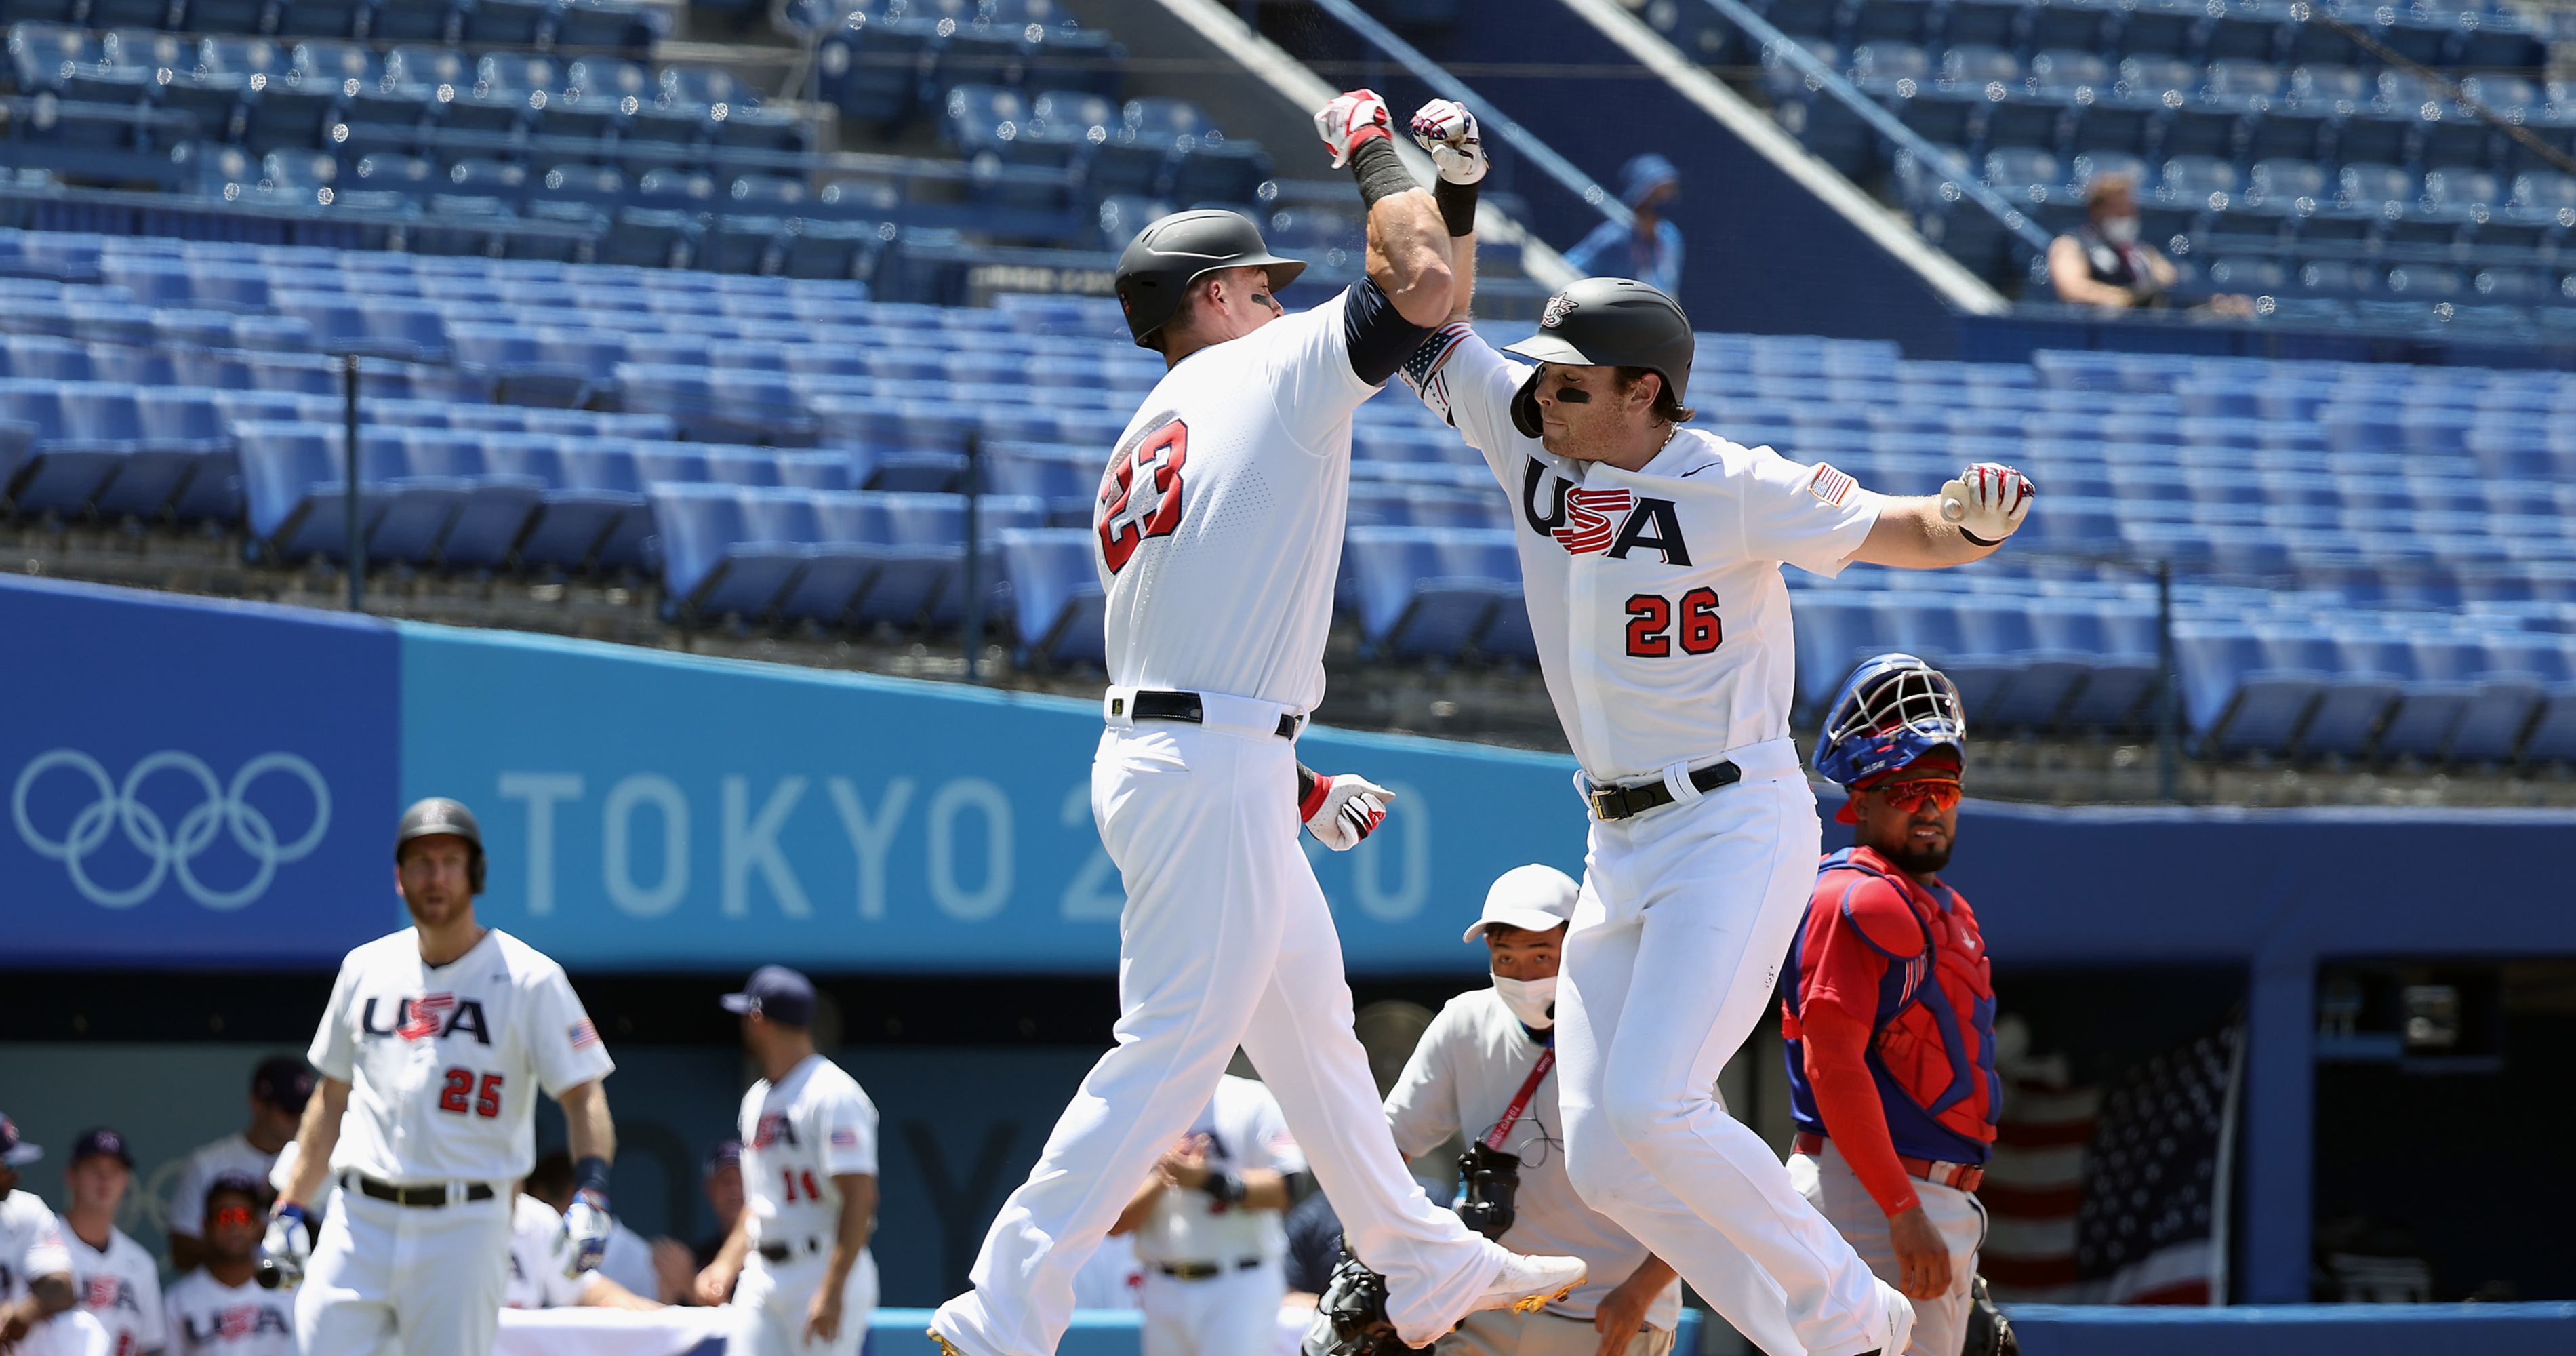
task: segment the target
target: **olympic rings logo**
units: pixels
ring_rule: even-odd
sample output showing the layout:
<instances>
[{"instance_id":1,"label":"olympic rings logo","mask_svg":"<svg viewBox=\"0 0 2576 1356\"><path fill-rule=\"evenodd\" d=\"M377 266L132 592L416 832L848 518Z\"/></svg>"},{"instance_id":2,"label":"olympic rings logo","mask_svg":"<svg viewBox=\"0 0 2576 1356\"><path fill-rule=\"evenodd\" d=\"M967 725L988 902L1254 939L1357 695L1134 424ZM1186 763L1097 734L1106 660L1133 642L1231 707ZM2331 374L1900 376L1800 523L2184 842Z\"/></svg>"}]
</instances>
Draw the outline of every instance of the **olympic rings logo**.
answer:
<instances>
[{"instance_id":1,"label":"olympic rings logo","mask_svg":"<svg viewBox=\"0 0 2576 1356\"><path fill-rule=\"evenodd\" d=\"M235 910L261 897L280 866L305 858L319 846L329 826L331 805L328 783L309 761L291 753L269 752L249 760L224 784L203 760L184 752L165 750L145 757L117 784L95 758L76 749L55 749L36 756L20 771L9 806L20 837L39 855L65 863L74 887L92 903L115 910L133 906L152 896L173 873L188 896L209 909ZM77 813L59 840L47 837L28 815L29 795L41 777L59 768L88 778L96 798ZM299 778L310 791L314 807L311 825L295 840L282 842L268 817L244 795L262 777L273 772ZM87 862L120 827L128 843L152 863L143 880L130 886L112 889L90 877ZM257 867L248 882L231 890L216 889L197 878L192 863L225 831ZM149 779L173 773L194 781L205 798L179 818L175 831L138 794Z\"/></svg>"}]
</instances>

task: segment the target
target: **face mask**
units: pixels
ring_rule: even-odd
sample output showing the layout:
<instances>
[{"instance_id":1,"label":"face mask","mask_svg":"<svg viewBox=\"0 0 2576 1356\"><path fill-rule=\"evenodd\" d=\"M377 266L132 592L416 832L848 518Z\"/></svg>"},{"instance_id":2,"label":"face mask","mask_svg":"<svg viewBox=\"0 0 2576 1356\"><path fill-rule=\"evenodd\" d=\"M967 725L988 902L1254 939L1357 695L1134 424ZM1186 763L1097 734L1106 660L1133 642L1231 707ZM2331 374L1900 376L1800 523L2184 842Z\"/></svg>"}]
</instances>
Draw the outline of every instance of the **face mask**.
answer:
<instances>
[{"instance_id":1,"label":"face mask","mask_svg":"<svg viewBox=\"0 0 2576 1356\"><path fill-rule=\"evenodd\" d=\"M2110 218L2103 223L2100 230L2107 241L2122 245L2133 243L2138 239L2140 228L2140 219L2133 215Z\"/></svg>"},{"instance_id":2,"label":"face mask","mask_svg":"<svg viewBox=\"0 0 2576 1356\"><path fill-rule=\"evenodd\" d=\"M1494 990L1508 1009L1521 1023L1533 1029L1544 1030L1553 1026L1553 1006L1557 983L1555 976L1534 980L1519 980L1495 974L1492 978Z\"/></svg>"}]
</instances>

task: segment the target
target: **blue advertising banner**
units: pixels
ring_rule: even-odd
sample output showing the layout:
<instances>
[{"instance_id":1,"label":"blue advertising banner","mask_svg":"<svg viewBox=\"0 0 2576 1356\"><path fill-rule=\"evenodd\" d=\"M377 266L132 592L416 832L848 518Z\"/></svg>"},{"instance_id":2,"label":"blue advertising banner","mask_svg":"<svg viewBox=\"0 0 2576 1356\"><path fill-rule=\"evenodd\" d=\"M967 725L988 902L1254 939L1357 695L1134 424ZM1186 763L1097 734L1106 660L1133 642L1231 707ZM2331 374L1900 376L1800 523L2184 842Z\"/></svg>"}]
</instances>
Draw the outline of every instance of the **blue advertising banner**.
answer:
<instances>
[{"instance_id":1,"label":"blue advertising banner","mask_svg":"<svg viewBox=\"0 0 2576 1356\"><path fill-rule=\"evenodd\" d=\"M0 711L0 774L8 794L8 823L0 829L0 916L9 920L1 950L15 963L125 967L235 964L334 965L349 946L399 925L385 836L396 806L396 635L390 624L302 610L32 580L0 581Z\"/></svg>"},{"instance_id":2,"label":"blue advertising banner","mask_svg":"<svg viewBox=\"0 0 2576 1356\"><path fill-rule=\"evenodd\" d=\"M819 969L1096 973L1115 964L1121 886L1089 815L1088 768L1101 723L1095 702L683 656L513 633L406 626L403 653L403 794L456 796L479 811L493 863L481 915L576 968L736 969L780 959ZM1402 738L1317 731L1303 740L1305 760L1325 771L1356 770L1400 793L1387 826L1351 854L1310 847L1354 969L1390 972L1474 969L1481 959L1458 940L1494 875L1532 859L1579 871L1585 825L1566 759Z\"/></svg>"}]
</instances>

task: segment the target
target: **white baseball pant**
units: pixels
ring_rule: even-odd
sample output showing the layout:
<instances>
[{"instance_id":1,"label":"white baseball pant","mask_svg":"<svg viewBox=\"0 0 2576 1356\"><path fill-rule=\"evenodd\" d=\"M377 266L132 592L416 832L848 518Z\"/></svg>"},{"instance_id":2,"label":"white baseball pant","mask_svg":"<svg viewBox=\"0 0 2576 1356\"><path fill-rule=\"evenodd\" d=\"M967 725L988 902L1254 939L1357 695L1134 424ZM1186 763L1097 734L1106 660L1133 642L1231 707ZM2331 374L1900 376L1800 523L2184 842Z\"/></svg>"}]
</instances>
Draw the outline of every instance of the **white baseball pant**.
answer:
<instances>
[{"instance_id":1,"label":"white baseball pant","mask_svg":"<svg viewBox=\"0 0 2576 1356\"><path fill-rule=\"evenodd\" d=\"M1144 1268L1140 1305L1142 1313L1142 1356L1269 1356L1278 1347L1280 1305L1287 1291L1283 1266L1276 1260L1245 1269L1230 1267L1211 1277L1184 1280L1164 1273L1150 1264Z\"/></svg>"},{"instance_id":2,"label":"white baseball pant","mask_svg":"<svg viewBox=\"0 0 2576 1356\"><path fill-rule=\"evenodd\" d=\"M9 1356L115 1356L112 1347L113 1337L94 1315L76 1307L56 1314L31 1326L18 1344L9 1350Z\"/></svg>"},{"instance_id":3,"label":"white baseball pant","mask_svg":"<svg viewBox=\"0 0 2576 1356\"><path fill-rule=\"evenodd\" d=\"M488 1199L436 1207L406 1207L348 1191L325 1221L295 1300L296 1349L305 1356L489 1356L506 1290L512 1194L504 1188ZM464 1184L450 1183L452 1200Z\"/></svg>"},{"instance_id":4,"label":"white baseball pant","mask_svg":"<svg viewBox=\"0 0 2576 1356\"><path fill-rule=\"evenodd\" d=\"M1919 1179L1913 1185L1921 1207L1949 1246L1953 1282L1948 1292L1933 1300L1913 1299L1916 1320L1905 1356L1961 1356L1973 1299L1972 1286L1987 1227L1986 1212L1973 1194ZM1853 1247L1872 1272L1893 1286L1903 1279L1889 1234L1887 1218L1830 1139L1820 1155L1793 1154L1788 1165L1792 1181Z\"/></svg>"},{"instance_id":5,"label":"white baseball pant","mask_svg":"<svg viewBox=\"0 0 2576 1356\"><path fill-rule=\"evenodd\" d=\"M1729 753L1745 774L1742 782L1703 795L1680 775L1667 775L1679 803L1592 827L1584 882L1565 944L1557 1029L1568 1171L1580 1195L1666 1259L1742 1333L1774 1353L1802 1348L1808 1356L1852 1356L1879 1347L1887 1308L1866 1265L1790 1182L1784 1165L1752 1130L1730 1117L1714 1092L1721 1069L1772 1006L1777 975L1811 892L1822 832L1791 741L1782 738Z\"/></svg>"},{"instance_id":6,"label":"white baseball pant","mask_svg":"<svg viewBox=\"0 0 2576 1356\"><path fill-rule=\"evenodd\" d=\"M1337 930L1297 836L1294 744L1276 735L1279 706L1205 695L1209 724L1112 721L1094 756L1091 802L1106 848L1121 870L1128 901L1121 918L1120 1017L1113 1047L1090 1072L1056 1125L1029 1179L1002 1205L971 1274L975 1288L942 1306L932 1328L969 1356L1052 1356L1071 1316L1074 1276L1160 1155L1206 1106L1238 1043L1260 1070L1361 1260L1388 1278L1390 1318L1409 1345L1428 1346L1465 1313L1503 1266L1504 1253L1429 1201L1396 1152L1354 1021Z\"/></svg>"},{"instance_id":7,"label":"white baseball pant","mask_svg":"<svg viewBox=\"0 0 2576 1356\"><path fill-rule=\"evenodd\" d=\"M787 1262L773 1263L755 1253L748 1257L729 1304L742 1312L731 1356L857 1356L878 1302L878 1276L871 1252L863 1250L844 1283L842 1318L832 1341L807 1343L803 1336L809 1307L828 1270L829 1253L802 1253Z\"/></svg>"}]
</instances>

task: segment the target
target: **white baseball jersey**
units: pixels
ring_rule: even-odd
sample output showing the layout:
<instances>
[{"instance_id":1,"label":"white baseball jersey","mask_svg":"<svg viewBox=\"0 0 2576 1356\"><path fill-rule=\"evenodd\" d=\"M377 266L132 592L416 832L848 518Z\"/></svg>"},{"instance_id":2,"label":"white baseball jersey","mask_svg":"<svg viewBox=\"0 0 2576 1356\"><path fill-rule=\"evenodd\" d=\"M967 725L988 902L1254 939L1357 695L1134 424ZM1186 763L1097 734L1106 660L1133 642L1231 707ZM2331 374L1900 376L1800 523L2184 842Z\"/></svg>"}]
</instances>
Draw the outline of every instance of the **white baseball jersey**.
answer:
<instances>
[{"instance_id":1,"label":"white baseball jersey","mask_svg":"<svg viewBox=\"0 0 2576 1356\"><path fill-rule=\"evenodd\" d=\"M505 1307L515 1309L535 1309L579 1306L592 1278L588 1273L575 1278L565 1273L574 1251L562 1217L544 1201L522 1193L514 1202Z\"/></svg>"},{"instance_id":2,"label":"white baseball jersey","mask_svg":"<svg viewBox=\"0 0 2576 1356\"><path fill-rule=\"evenodd\" d=\"M184 1162L169 1195L168 1233L200 1238L206 1193L217 1178L228 1173L243 1175L256 1183L267 1181L278 1156L253 1147L244 1135L237 1132L193 1150Z\"/></svg>"},{"instance_id":3,"label":"white baseball jersey","mask_svg":"<svg viewBox=\"0 0 2576 1356\"><path fill-rule=\"evenodd\" d=\"M164 1306L169 1337L166 1356L294 1356L293 1291L261 1289L252 1279L235 1286L225 1286L202 1267L179 1278L171 1286Z\"/></svg>"},{"instance_id":4,"label":"white baseball jersey","mask_svg":"<svg viewBox=\"0 0 2576 1356\"><path fill-rule=\"evenodd\" d=\"M1428 1153L1455 1133L1472 1142L1488 1134L1523 1086L1542 1050L1490 986L1453 997L1427 1028L1386 1100L1386 1116L1400 1152L1410 1159ZM1580 1199L1565 1168L1558 1076L1551 1069L1501 1147L1522 1159L1512 1227L1498 1241L1515 1253L1576 1256L1587 1262L1587 1279L1564 1300L1549 1304L1548 1311L1589 1321L1603 1297L1625 1281L1650 1255L1646 1245ZM1648 1325L1668 1331L1677 1330L1681 1286L1676 1280L1655 1298L1644 1319Z\"/></svg>"},{"instance_id":5,"label":"white baseball jersey","mask_svg":"<svg viewBox=\"0 0 2576 1356\"><path fill-rule=\"evenodd\" d=\"M753 1216L748 1228L751 1242L822 1239L827 1247L837 1233L842 1197L832 1178L838 1174L876 1175L878 1112L860 1086L841 1068L818 1054L806 1057L777 1085L761 1079L746 1093L738 1116L746 1210Z\"/></svg>"},{"instance_id":6,"label":"white baseball jersey","mask_svg":"<svg viewBox=\"0 0 2576 1356\"><path fill-rule=\"evenodd\" d=\"M456 961L432 968L421 960L415 931L407 929L355 948L344 961L308 1058L319 1072L353 1086L331 1167L405 1185L457 1180L503 1183L525 1176L534 1163L532 1115L538 1090L551 1095L606 1076L614 1066L559 964L496 928Z\"/></svg>"},{"instance_id":7,"label":"white baseball jersey","mask_svg":"<svg viewBox=\"0 0 2576 1356\"><path fill-rule=\"evenodd\" d=\"M31 1279L52 1275L70 1275L72 1267L64 1233L53 1213L37 1196L25 1190L13 1190L0 1200L0 1305L26 1297Z\"/></svg>"},{"instance_id":8,"label":"white baseball jersey","mask_svg":"<svg viewBox=\"0 0 2576 1356\"><path fill-rule=\"evenodd\" d=\"M1515 536L1542 673L1578 763L1597 783L1651 778L1672 766L1706 764L1729 750L1788 737L1795 659L1789 597L1778 567L1784 562L1827 577L1839 573L1875 523L1881 499L1834 468L1792 463L1767 447L1749 449L1704 432L1683 427L1645 468L1635 472L1555 457L1515 428L1508 407L1534 368L1509 360L1459 323L1437 332L1406 370L1407 381L1479 451L1515 505Z\"/></svg>"},{"instance_id":9,"label":"white baseball jersey","mask_svg":"<svg viewBox=\"0 0 2576 1356\"><path fill-rule=\"evenodd\" d=\"M1377 390L1354 374L1346 335L1347 293L1324 305L1272 321L1250 335L1197 351L1181 361L1151 391L1115 446L1095 507L1096 565L1106 591L1106 664L1112 684L1230 694L1311 711L1325 691L1322 663L1346 521L1353 410Z\"/></svg>"},{"instance_id":10,"label":"white baseball jersey","mask_svg":"<svg viewBox=\"0 0 2576 1356\"><path fill-rule=\"evenodd\" d=\"M112 1227L106 1249L93 1248L67 1225L61 1232L71 1261L77 1304L93 1315L110 1334L110 1356L133 1356L165 1346L164 1315L156 1260L125 1233Z\"/></svg>"},{"instance_id":11,"label":"white baseball jersey","mask_svg":"<svg viewBox=\"0 0 2576 1356\"><path fill-rule=\"evenodd\" d=\"M1250 1258L1278 1262L1285 1254L1284 1211L1221 1206L1203 1191L1169 1187L1160 1195L1152 1212L1136 1232L1136 1256L1144 1265L1194 1263L1230 1266ZM1286 1175L1306 1170L1306 1161L1268 1087L1257 1081L1227 1074L1186 1134L1206 1137L1206 1162L1211 1172L1271 1169Z\"/></svg>"}]
</instances>

